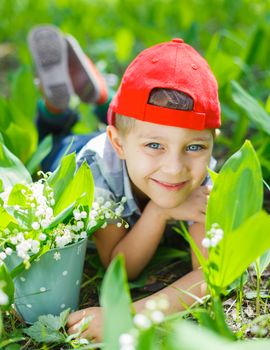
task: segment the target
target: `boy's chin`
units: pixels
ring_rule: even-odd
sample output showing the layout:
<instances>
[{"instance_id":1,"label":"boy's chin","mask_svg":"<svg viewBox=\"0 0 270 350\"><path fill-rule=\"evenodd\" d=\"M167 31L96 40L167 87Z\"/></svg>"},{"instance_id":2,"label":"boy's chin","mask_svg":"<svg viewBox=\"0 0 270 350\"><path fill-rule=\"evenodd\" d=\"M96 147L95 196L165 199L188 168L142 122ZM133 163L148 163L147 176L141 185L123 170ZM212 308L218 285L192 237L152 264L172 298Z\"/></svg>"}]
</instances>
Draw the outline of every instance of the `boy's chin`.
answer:
<instances>
[{"instance_id":1,"label":"boy's chin","mask_svg":"<svg viewBox=\"0 0 270 350\"><path fill-rule=\"evenodd\" d=\"M182 204L185 201L186 197L185 197L180 200L178 199L179 200L165 199L164 197L162 198L151 199L155 202L155 204L161 208L166 209L172 209L176 208Z\"/></svg>"}]
</instances>

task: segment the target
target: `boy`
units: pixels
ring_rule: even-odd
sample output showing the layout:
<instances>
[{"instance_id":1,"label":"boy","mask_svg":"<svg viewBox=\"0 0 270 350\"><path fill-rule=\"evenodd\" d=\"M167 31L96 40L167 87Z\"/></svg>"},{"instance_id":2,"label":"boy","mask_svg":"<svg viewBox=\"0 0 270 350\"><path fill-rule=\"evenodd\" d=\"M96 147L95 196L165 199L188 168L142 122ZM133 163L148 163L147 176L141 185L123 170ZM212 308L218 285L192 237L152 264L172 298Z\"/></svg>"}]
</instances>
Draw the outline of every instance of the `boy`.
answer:
<instances>
[{"instance_id":1,"label":"boy","mask_svg":"<svg viewBox=\"0 0 270 350\"><path fill-rule=\"evenodd\" d=\"M205 214L209 190L209 178L207 174L207 167L210 163L215 131L220 125L220 108L218 98L217 83L207 63L195 50L180 39L174 40L154 46L141 52L129 66L124 74L121 84L116 95L110 105L108 113L108 124L106 132L92 139L81 151L78 156L78 164L85 158L88 162L94 175L96 196L101 195L106 198L120 199L124 195L127 199L123 216L130 226L128 229L111 225L96 232L94 236L98 252L102 262L106 267L119 252L125 256L127 274L130 280L136 278L152 257L164 234L165 228L169 222L181 220L188 221L190 233L203 252L201 242L205 233ZM158 293L168 294L170 302L169 313L181 310L180 298L187 304L192 304L194 299L178 290L187 290L191 293L200 296L204 294L203 277L197 260L192 252L192 271ZM101 308L93 307L72 313L68 321L69 333L74 333L81 320L88 315L95 316L88 328L81 336L100 340L102 332L102 319ZM139 312L149 298L145 298L134 303L135 309Z\"/></svg>"}]
</instances>

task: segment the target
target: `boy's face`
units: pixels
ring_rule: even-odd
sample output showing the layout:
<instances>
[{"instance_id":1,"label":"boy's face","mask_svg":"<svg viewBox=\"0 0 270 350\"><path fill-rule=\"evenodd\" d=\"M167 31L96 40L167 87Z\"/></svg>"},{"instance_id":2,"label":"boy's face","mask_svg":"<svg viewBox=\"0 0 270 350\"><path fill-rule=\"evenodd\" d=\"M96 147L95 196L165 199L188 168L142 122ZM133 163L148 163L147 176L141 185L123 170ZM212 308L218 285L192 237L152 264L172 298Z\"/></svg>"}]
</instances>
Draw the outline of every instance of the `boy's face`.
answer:
<instances>
[{"instance_id":1,"label":"boy's face","mask_svg":"<svg viewBox=\"0 0 270 350\"><path fill-rule=\"evenodd\" d=\"M118 139L118 144L115 148L120 158L126 160L127 170L137 197L142 200L150 199L155 202L158 206L165 208L174 208L181 204L203 181L207 173L207 167L210 161L213 145L213 133L209 130L205 130L201 131L176 127L166 126L140 121L136 121L135 127L123 137L115 129Z\"/></svg>"}]
</instances>

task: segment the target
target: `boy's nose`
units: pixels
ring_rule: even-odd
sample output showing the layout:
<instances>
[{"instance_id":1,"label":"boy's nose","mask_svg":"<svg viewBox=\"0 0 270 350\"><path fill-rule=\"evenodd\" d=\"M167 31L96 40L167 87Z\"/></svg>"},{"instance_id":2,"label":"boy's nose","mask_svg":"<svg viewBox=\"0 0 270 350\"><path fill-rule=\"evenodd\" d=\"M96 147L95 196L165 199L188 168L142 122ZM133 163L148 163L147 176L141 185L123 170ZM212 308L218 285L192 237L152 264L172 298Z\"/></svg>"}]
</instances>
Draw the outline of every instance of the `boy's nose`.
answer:
<instances>
[{"instance_id":1,"label":"boy's nose","mask_svg":"<svg viewBox=\"0 0 270 350\"><path fill-rule=\"evenodd\" d=\"M170 175L177 175L181 173L185 169L185 165L183 160L178 156L180 155L176 156L167 157L166 161L163 166L163 172Z\"/></svg>"}]
</instances>

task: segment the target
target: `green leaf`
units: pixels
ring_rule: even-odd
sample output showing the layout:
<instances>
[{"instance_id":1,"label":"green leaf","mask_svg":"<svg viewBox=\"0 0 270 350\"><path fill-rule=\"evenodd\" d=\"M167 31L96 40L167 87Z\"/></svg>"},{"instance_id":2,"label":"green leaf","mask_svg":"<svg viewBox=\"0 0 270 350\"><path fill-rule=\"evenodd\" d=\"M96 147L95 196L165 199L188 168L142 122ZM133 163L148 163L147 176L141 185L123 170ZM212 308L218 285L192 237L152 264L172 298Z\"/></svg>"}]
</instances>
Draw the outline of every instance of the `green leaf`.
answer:
<instances>
[{"instance_id":1,"label":"green leaf","mask_svg":"<svg viewBox=\"0 0 270 350\"><path fill-rule=\"evenodd\" d=\"M211 169L209 167L207 170L214 185L216 178L217 180L218 174L219 173L217 173Z\"/></svg>"},{"instance_id":2,"label":"green leaf","mask_svg":"<svg viewBox=\"0 0 270 350\"><path fill-rule=\"evenodd\" d=\"M30 207L30 204L27 204L27 200L25 196L22 192L22 190L24 190L28 192L28 187L22 184L18 184L15 184L10 193L8 198L8 202L7 204L12 206L13 205L18 205L24 207Z\"/></svg>"},{"instance_id":3,"label":"green leaf","mask_svg":"<svg viewBox=\"0 0 270 350\"><path fill-rule=\"evenodd\" d=\"M7 99L2 96L0 96L0 116L1 114L0 123L0 130L1 132L5 132L9 125L11 121L11 115L10 117L9 107Z\"/></svg>"},{"instance_id":4,"label":"green leaf","mask_svg":"<svg viewBox=\"0 0 270 350\"><path fill-rule=\"evenodd\" d=\"M220 253L219 270L217 271L212 270L212 277L215 285L221 288L226 288L230 284L246 270L249 265L253 262L267 250L270 248L270 216L262 210L248 219L239 227L235 231L227 232L220 243Z\"/></svg>"},{"instance_id":5,"label":"green leaf","mask_svg":"<svg viewBox=\"0 0 270 350\"><path fill-rule=\"evenodd\" d=\"M189 321L177 321L173 323L169 333L166 338L166 341L164 349L169 350L229 350L268 350L270 345L270 341L267 339L259 339L233 342L226 339L203 327L199 327L199 326Z\"/></svg>"},{"instance_id":6,"label":"green leaf","mask_svg":"<svg viewBox=\"0 0 270 350\"><path fill-rule=\"evenodd\" d=\"M25 337L16 337L14 338L7 339L5 340L0 342L0 349L9 350L19 350L21 349L21 345L15 342L20 342L25 340Z\"/></svg>"},{"instance_id":7,"label":"green leaf","mask_svg":"<svg viewBox=\"0 0 270 350\"><path fill-rule=\"evenodd\" d=\"M5 229L9 224L9 223L13 222L13 223L17 224L17 222L15 218L7 212L4 208L0 206L0 229Z\"/></svg>"},{"instance_id":8,"label":"green leaf","mask_svg":"<svg viewBox=\"0 0 270 350\"><path fill-rule=\"evenodd\" d=\"M4 284L1 286L3 291L8 297L8 304L1 307L5 310L7 310L11 307L10 306L14 301L14 284L11 276L5 264L3 263L0 267L0 282Z\"/></svg>"},{"instance_id":9,"label":"green leaf","mask_svg":"<svg viewBox=\"0 0 270 350\"><path fill-rule=\"evenodd\" d=\"M60 328L64 328L66 325L68 317L70 313L70 308L67 309L61 312L59 316L59 320Z\"/></svg>"},{"instance_id":10,"label":"green leaf","mask_svg":"<svg viewBox=\"0 0 270 350\"><path fill-rule=\"evenodd\" d=\"M55 227L56 226L60 223L64 222L64 221L68 216L72 214L74 208L76 203L74 202L66 208L60 213L55 217L54 216L54 220L51 223L47 229L46 227L46 231L48 231Z\"/></svg>"},{"instance_id":11,"label":"green leaf","mask_svg":"<svg viewBox=\"0 0 270 350\"><path fill-rule=\"evenodd\" d=\"M156 336L156 332L154 328L152 326L151 328L140 332L139 335L137 342L136 350L146 350L144 349L151 350L157 350L161 349L160 339Z\"/></svg>"},{"instance_id":12,"label":"green leaf","mask_svg":"<svg viewBox=\"0 0 270 350\"><path fill-rule=\"evenodd\" d=\"M114 350L119 350L119 335L128 331L133 327L131 312L131 300L128 288L127 279L124 264L124 260L123 256L117 256L110 265L106 273L102 284L101 293L101 305L103 306L104 318L104 335L105 349Z\"/></svg>"},{"instance_id":13,"label":"green leaf","mask_svg":"<svg viewBox=\"0 0 270 350\"><path fill-rule=\"evenodd\" d=\"M34 77L32 71L30 67L24 65L19 68L15 73L12 78L11 93L11 101L22 111L25 116L27 116L30 121L33 121L35 115L37 99L37 89L33 83Z\"/></svg>"},{"instance_id":14,"label":"green leaf","mask_svg":"<svg viewBox=\"0 0 270 350\"><path fill-rule=\"evenodd\" d=\"M60 165L57 168L49 177L47 181L49 185L53 188L55 201L57 203L59 199L64 191L69 185L74 176L74 175L76 168L76 162L75 157L76 157L75 153L72 153L62 158Z\"/></svg>"},{"instance_id":15,"label":"green leaf","mask_svg":"<svg viewBox=\"0 0 270 350\"><path fill-rule=\"evenodd\" d=\"M55 205L54 210L54 214L56 215L58 214L69 206L76 200L77 204L85 205L91 207L93 199L94 193L94 182L92 174L88 164L84 161L69 184L64 189L62 194L59 198Z\"/></svg>"},{"instance_id":16,"label":"green leaf","mask_svg":"<svg viewBox=\"0 0 270 350\"><path fill-rule=\"evenodd\" d=\"M63 334L57 330L39 320L36 322L30 327L26 329L24 329L24 333L25 333L30 337L37 342L42 343L63 343L65 342L65 338L64 334ZM43 317L43 321L44 321L44 317L48 317L46 316L41 316L38 318Z\"/></svg>"},{"instance_id":17,"label":"green leaf","mask_svg":"<svg viewBox=\"0 0 270 350\"><path fill-rule=\"evenodd\" d=\"M242 109L246 112L249 118L258 128L258 129L263 131L270 135L270 116L265 110L258 102L258 101L249 94L234 80L231 84L232 84L232 96L235 103Z\"/></svg>"},{"instance_id":18,"label":"green leaf","mask_svg":"<svg viewBox=\"0 0 270 350\"><path fill-rule=\"evenodd\" d=\"M26 125L22 126L11 122L3 135L4 137L5 143L10 150L24 163L28 160L36 148L37 144L37 135Z\"/></svg>"},{"instance_id":19,"label":"green leaf","mask_svg":"<svg viewBox=\"0 0 270 350\"><path fill-rule=\"evenodd\" d=\"M258 258L259 262L259 274L262 275L265 269L269 266L270 262L270 250L268 250L268 251L264 253L261 257Z\"/></svg>"},{"instance_id":20,"label":"green leaf","mask_svg":"<svg viewBox=\"0 0 270 350\"><path fill-rule=\"evenodd\" d=\"M130 57L132 52L133 45L135 40L133 32L131 31L127 28L121 28L117 30L115 39L116 49L116 55L119 61L123 62L127 61Z\"/></svg>"},{"instance_id":21,"label":"green leaf","mask_svg":"<svg viewBox=\"0 0 270 350\"><path fill-rule=\"evenodd\" d=\"M66 324L68 316L70 312L70 309L66 309L58 316L50 315L52 314L39 316L38 321L34 323L30 328L24 329L24 332L37 342L52 343L64 343L66 339L65 335L59 331L64 328Z\"/></svg>"},{"instance_id":22,"label":"green leaf","mask_svg":"<svg viewBox=\"0 0 270 350\"><path fill-rule=\"evenodd\" d=\"M7 189L6 188L14 185L19 182L25 182L29 183L32 181L31 177L29 173L20 160L13 154L12 154L4 144L0 143L0 165L1 179L3 183L4 188Z\"/></svg>"},{"instance_id":23,"label":"green leaf","mask_svg":"<svg viewBox=\"0 0 270 350\"><path fill-rule=\"evenodd\" d=\"M32 175L34 172L38 167L41 163L44 158L49 154L52 148L52 135L47 135L38 146L36 150L32 156L27 163L26 166L28 170Z\"/></svg>"},{"instance_id":24,"label":"green leaf","mask_svg":"<svg viewBox=\"0 0 270 350\"><path fill-rule=\"evenodd\" d=\"M250 141L246 141L239 151L232 155L224 165L215 181L214 187L211 191L207 209L206 222L207 232L213 223L218 223L225 233L230 232L238 227L248 218L257 212L262 208L263 196L263 181L259 161Z\"/></svg>"}]
</instances>

